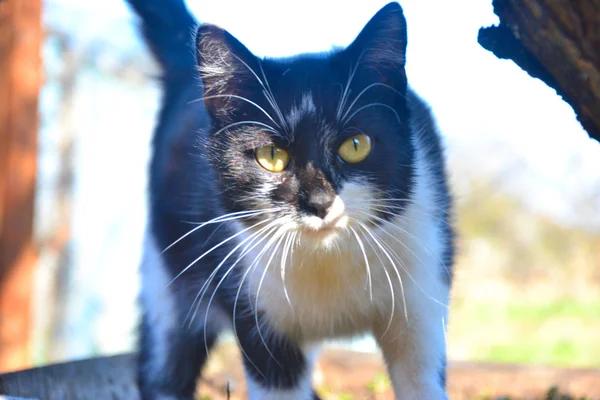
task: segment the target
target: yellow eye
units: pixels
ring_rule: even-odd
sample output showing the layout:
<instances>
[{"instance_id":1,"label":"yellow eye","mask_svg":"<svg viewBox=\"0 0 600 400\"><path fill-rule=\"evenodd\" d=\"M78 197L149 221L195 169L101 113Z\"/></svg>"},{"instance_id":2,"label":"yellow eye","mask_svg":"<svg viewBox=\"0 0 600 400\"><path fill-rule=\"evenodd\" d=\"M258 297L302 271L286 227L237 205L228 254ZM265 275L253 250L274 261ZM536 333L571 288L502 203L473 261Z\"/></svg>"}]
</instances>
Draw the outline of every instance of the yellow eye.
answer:
<instances>
[{"instance_id":1,"label":"yellow eye","mask_svg":"<svg viewBox=\"0 0 600 400\"><path fill-rule=\"evenodd\" d=\"M341 158L345 161L349 163L357 163L362 161L368 156L371 151L372 147L372 142L370 137L364 134L360 134L352 137L345 141L340 147L338 151Z\"/></svg>"},{"instance_id":2,"label":"yellow eye","mask_svg":"<svg viewBox=\"0 0 600 400\"><path fill-rule=\"evenodd\" d=\"M272 145L256 148L256 159L259 164L265 169L272 172L280 172L284 170L289 163L290 159L289 155L286 150Z\"/></svg>"}]
</instances>

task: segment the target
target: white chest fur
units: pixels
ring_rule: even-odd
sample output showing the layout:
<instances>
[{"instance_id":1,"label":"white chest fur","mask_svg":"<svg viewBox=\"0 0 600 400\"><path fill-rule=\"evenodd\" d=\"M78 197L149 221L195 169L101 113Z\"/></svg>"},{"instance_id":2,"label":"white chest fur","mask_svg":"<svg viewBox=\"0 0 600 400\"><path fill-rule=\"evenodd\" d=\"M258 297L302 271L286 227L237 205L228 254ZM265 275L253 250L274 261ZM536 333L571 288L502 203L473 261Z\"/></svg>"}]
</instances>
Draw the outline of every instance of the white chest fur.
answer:
<instances>
[{"instance_id":1,"label":"white chest fur","mask_svg":"<svg viewBox=\"0 0 600 400\"><path fill-rule=\"evenodd\" d=\"M285 258L286 246L278 246L272 259L270 251L266 252L248 275L248 292L265 314L271 328L308 342L333 337L357 335L369 330L394 316L399 317L407 323L423 314L433 314L445 319L448 296L448 288L442 277L442 259L443 244L440 220L432 212L431 196L425 187L417 188L415 200L403 214L377 228L371 228L367 231L360 226L346 232L327 248L317 248L308 240L297 239L292 251L288 249ZM258 251L253 254L248 254L247 259L254 260L259 256ZM284 278L282 274L282 261L285 261Z\"/></svg>"}]
</instances>

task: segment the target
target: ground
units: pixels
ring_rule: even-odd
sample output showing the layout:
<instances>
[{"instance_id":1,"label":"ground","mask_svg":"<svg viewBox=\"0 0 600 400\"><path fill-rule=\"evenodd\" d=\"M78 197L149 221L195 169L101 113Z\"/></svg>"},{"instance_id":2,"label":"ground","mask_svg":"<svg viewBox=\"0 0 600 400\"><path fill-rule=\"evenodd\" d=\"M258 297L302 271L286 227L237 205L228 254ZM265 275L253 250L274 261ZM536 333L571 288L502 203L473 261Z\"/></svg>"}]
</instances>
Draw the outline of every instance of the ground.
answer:
<instances>
[{"instance_id":1,"label":"ground","mask_svg":"<svg viewBox=\"0 0 600 400\"><path fill-rule=\"evenodd\" d=\"M452 400L503 400L507 399L532 400L565 400L578 399L600 400L600 370L588 369L563 369L546 367L488 363L466 363L450 362L448 391ZM315 386L324 400L354 400L363 399L384 400L393 399L391 388L379 356L371 354L328 349L322 353L314 375ZM227 398L226 393L229 386L230 400L245 399L246 393L239 355L234 346L227 344L218 349L206 370L200 389L202 400Z\"/></svg>"}]
</instances>

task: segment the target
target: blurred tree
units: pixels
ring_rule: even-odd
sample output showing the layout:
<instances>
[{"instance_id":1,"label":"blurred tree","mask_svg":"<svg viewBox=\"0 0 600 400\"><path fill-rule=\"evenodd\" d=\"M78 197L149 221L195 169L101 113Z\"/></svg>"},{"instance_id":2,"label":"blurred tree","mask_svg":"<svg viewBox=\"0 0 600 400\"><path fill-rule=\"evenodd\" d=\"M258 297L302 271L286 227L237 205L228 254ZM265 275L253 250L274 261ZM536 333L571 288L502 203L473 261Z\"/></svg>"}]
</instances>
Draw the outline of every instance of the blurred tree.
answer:
<instances>
[{"instance_id":1,"label":"blurred tree","mask_svg":"<svg viewBox=\"0 0 600 400\"><path fill-rule=\"evenodd\" d=\"M36 258L36 251L33 241L33 230L34 198L36 179L38 119L38 97L41 80L40 48L42 39L41 20L41 0L2 0L0 4L0 235L0 370L9 370L27 367L30 362L30 342L32 322L31 302Z\"/></svg>"},{"instance_id":2,"label":"blurred tree","mask_svg":"<svg viewBox=\"0 0 600 400\"><path fill-rule=\"evenodd\" d=\"M46 312L38 327L43 330L44 339L43 348L46 357L53 359L64 359L64 351L68 348L65 343L68 337L65 333L67 304L70 278L72 265L71 236L73 188L75 156L74 156L76 131L74 117L74 107L75 95L78 73L83 67L83 58L84 52L78 51L74 48L71 38L64 32L48 29L46 37L55 39L61 60L61 67L59 72L48 76L48 80L54 80L58 82L59 99L57 139L57 146L54 150L58 153L58 177L55 189L55 206L48 234L42 237L40 247L56 262L54 272L45 283L49 286L45 292Z\"/></svg>"}]
</instances>

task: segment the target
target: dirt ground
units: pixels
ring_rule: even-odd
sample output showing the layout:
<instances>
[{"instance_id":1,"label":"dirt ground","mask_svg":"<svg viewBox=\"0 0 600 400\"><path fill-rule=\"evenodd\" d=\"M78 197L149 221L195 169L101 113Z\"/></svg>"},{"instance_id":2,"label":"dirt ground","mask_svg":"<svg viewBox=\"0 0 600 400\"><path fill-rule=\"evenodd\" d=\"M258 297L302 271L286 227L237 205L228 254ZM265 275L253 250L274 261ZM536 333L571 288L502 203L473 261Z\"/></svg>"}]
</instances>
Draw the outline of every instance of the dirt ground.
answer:
<instances>
[{"instance_id":1,"label":"dirt ground","mask_svg":"<svg viewBox=\"0 0 600 400\"><path fill-rule=\"evenodd\" d=\"M448 388L451 400L572 400L577 399L600 400L600 370L580 370L518 365L449 362ZM110 399L137 399L136 372L137 358L134 353L61 363L17 372L0 374L0 400L3 394L19 397L43 400ZM316 388L323 400L393 399L391 388L380 359L377 355L327 349L321 354L313 379ZM198 400L216 400L229 398L234 400L247 398L240 356L236 346L231 343L224 343L212 354L199 389ZM555 391L548 394L552 387L556 387Z\"/></svg>"},{"instance_id":2,"label":"dirt ground","mask_svg":"<svg viewBox=\"0 0 600 400\"><path fill-rule=\"evenodd\" d=\"M563 400L578 399L600 400L600 370L580 370L533 366L449 362L448 391L452 400L488 399L495 400L521 399L526 400ZM377 355L337 350L325 350L321 355L313 377L316 389L324 400L354 400L363 399L386 400L394 398L381 359ZM208 366L203 380L200 386L200 400L226 399L229 386L229 398L234 400L247 398L239 352L232 346L221 346Z\"/></svg>"}]
</instances>

